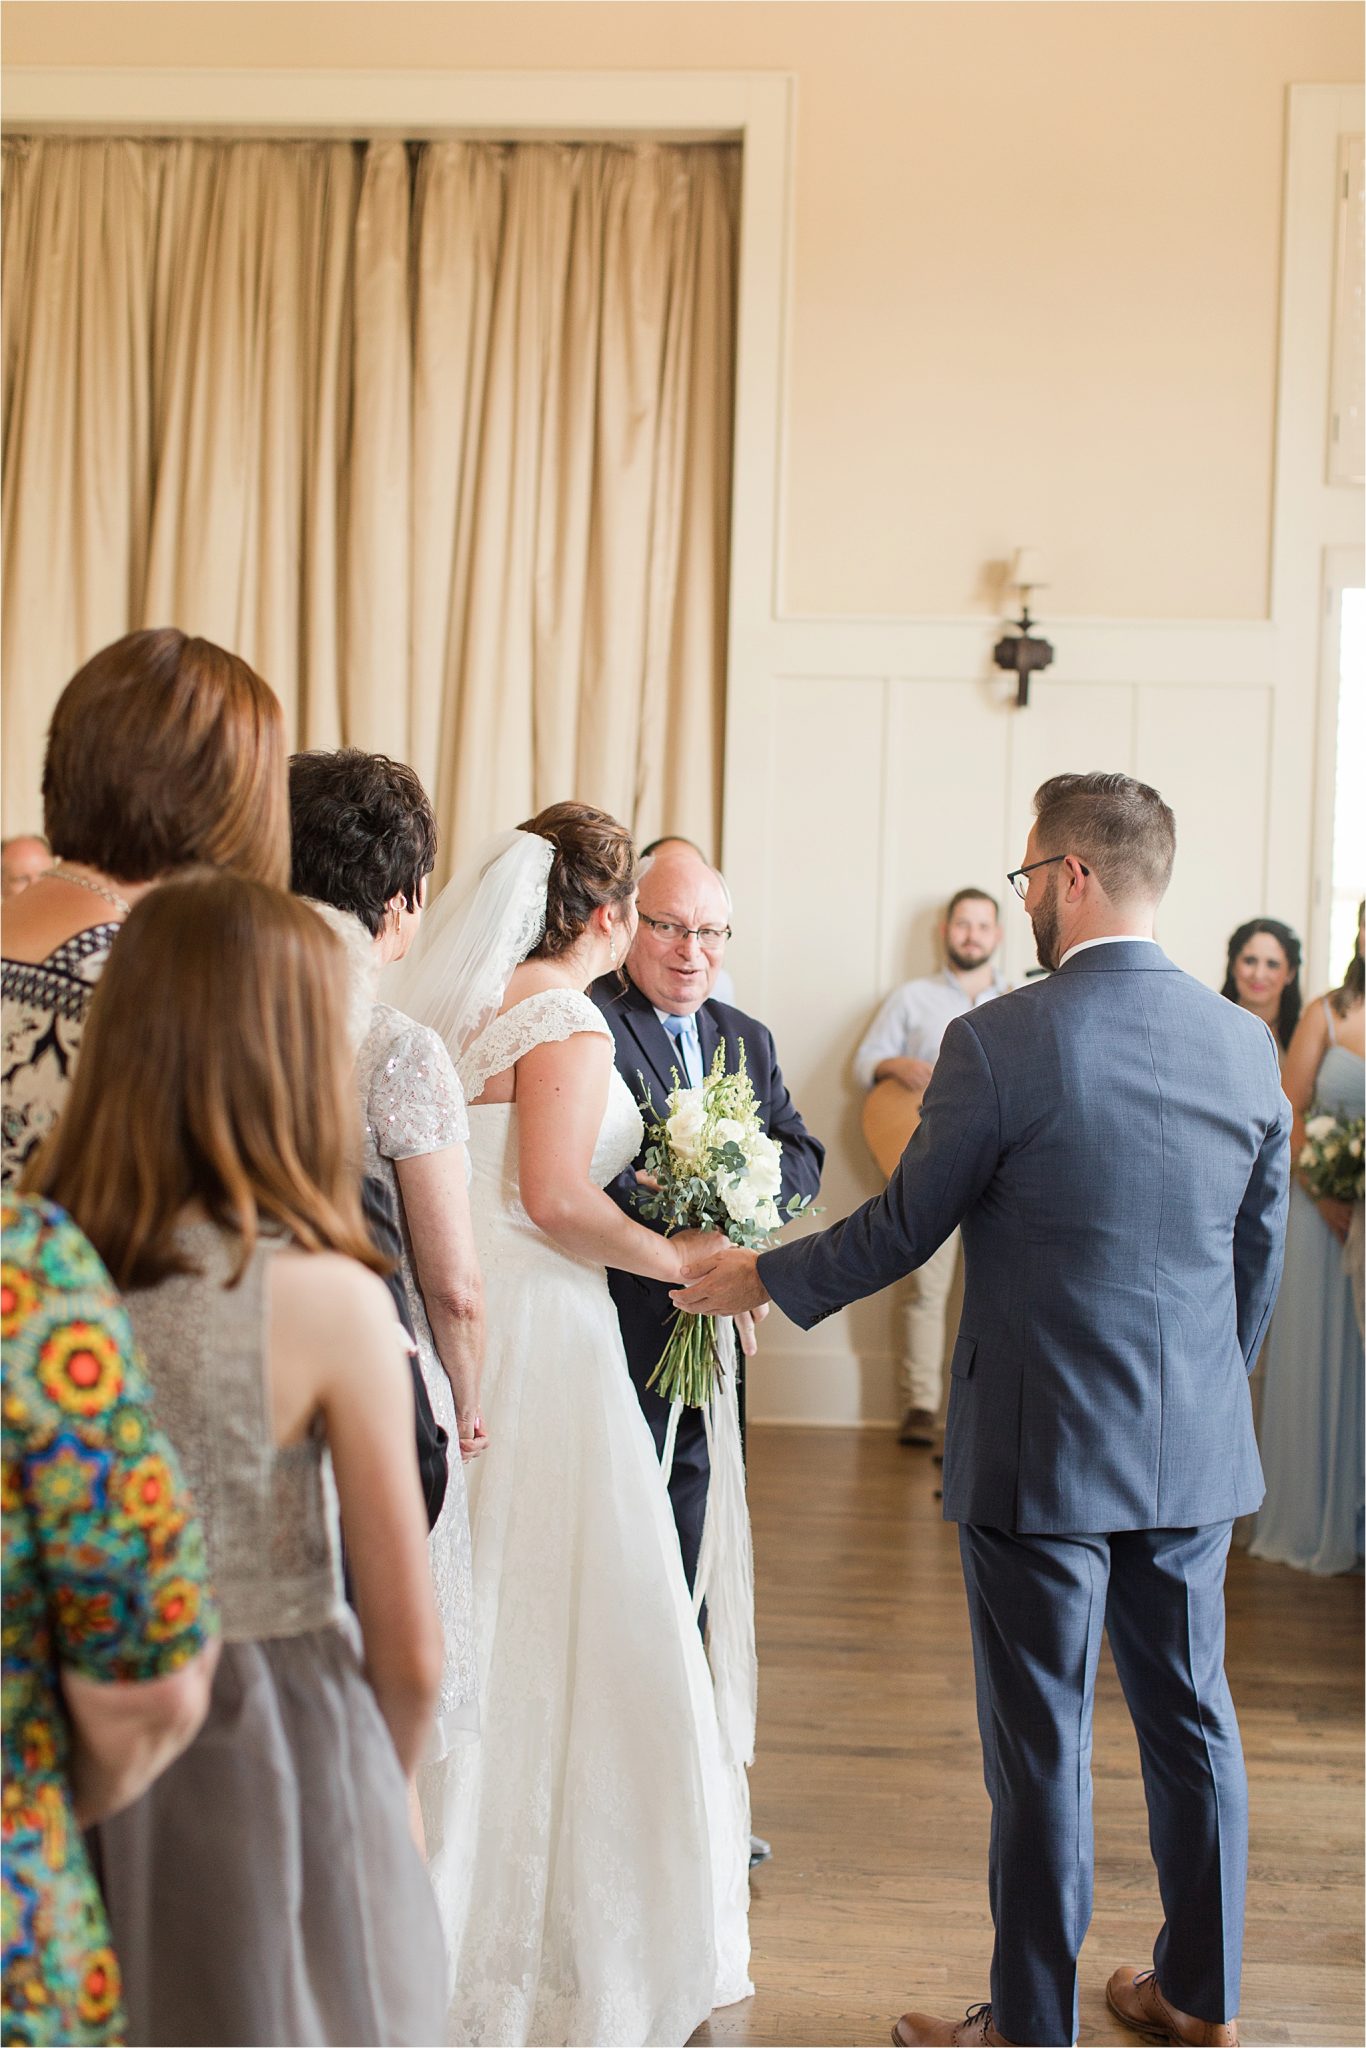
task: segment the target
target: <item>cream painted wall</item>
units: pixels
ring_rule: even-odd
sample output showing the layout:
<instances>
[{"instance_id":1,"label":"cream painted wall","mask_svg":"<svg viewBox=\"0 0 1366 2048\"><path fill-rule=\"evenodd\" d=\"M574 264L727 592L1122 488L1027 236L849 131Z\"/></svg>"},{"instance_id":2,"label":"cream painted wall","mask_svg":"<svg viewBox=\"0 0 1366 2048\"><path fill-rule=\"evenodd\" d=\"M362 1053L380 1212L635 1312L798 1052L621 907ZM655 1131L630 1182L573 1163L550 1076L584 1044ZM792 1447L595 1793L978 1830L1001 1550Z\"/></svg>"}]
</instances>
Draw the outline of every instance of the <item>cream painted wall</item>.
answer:
<instances>
[{"instance_id":1,"label":"cream painted wall","mask_svg":"<svg viewBox=\"0 0 1366 2048\"><path fill-rule=\"evenodd\" d=\"M871 4L548 4L217 4L58 4L13 0L2 10L6 64L785 70L797 80L797 136L779 608L792 613L960 615L995 604L987 567L1024 539L1047 547L1053 615L1255 619L1266 612L1272 466L1280 196L1286 84L1362 77L1362 14L1351 4L1097 4Z\"/></svg>"},{"instance_id":2,"label":"cream painted wall","mask_svg":"<svg viewBox=\"0 0 1366 2048\"><path fill-rule=\"evenodd\" d=\"M1298 427L1274 476L1286 86L1361 78L1361 19L1355 5L1133 4L781 5L292 5L59 5L13 0L2 9L7 64L501 70L777 71L796 81L790 169L752 159L746 230L766 240L760 325L784 335L740 399L724 856L738 905L734 964L741 1000L773 1024L793 1093L830 1146L825 1221L875 1191L847 1062L874 1005L891 982L931 966L935 909L964 880L995 888L1020 855L1034 786L1058 768L1121 766L1154 779L1178 806L1182 848L1161 937L1184 967L1213 979L1230 926L1260 909L1306 924L1311 894L1318 528L1295 551L1280 532L1278 623L1267 619L1273 514L1295 469L1308 502L1322 468L1318 333L1331 303L1331 264L1312 240L1299 288L1312 305ZM753 1414L815 1421L887 1421L895 1413L892 1304L881 1296L801 1336L774 1317L750 1381ZM990 664L994 593L984 567L1027 539L1048 551L1058 663L1022 714ZM1023 916L1007 901L1008 967L1020 974L1031 957ZM1301 203L1317 222L1319 173L1310 162ZM1360 492L1333 515L1360 526ZM1332 171L1321 196L1331 234Z\"/></svg>"}]
</instances>

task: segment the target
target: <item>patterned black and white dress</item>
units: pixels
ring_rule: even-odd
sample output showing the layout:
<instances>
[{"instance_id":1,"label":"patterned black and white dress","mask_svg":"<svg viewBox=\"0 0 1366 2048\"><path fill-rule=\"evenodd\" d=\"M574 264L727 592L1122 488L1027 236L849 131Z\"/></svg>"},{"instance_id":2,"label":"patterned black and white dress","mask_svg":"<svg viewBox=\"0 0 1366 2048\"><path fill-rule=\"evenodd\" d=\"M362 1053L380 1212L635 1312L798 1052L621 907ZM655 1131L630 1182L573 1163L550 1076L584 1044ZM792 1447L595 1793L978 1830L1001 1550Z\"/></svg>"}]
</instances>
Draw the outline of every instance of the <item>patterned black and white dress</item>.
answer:
<instances>
[{"instance_id":1,"label":"patterned black and white dress","mask_svg":"<svg viewBox=\"0 0 1366 2048\"><path fill-rule=\"evenodd\" d=\"M0 965L0 1185L12 1186L28 1160L55 1125L65 1105L77 1059L90 1000L120 926L116 920L91 926L64 941L38 965L4 958Z\"/></svg>"}]
</instances>

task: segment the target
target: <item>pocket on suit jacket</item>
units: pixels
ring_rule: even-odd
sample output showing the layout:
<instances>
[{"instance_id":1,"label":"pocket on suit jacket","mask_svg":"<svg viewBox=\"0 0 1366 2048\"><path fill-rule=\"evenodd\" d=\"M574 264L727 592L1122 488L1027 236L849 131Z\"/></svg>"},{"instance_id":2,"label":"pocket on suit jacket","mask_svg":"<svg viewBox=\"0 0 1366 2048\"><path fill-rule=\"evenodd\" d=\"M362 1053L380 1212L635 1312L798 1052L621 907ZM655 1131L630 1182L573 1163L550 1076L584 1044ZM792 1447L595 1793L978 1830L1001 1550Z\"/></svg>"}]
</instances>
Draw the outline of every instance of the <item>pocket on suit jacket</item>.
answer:
<instances>
[{"instance_id":1,"label":"pocket on suit jacket","mask_svg":"<svg viewBox=\"0 0 1366 2048\"><path fill-rule=\"evenodd\" d=\"M950 1370L953 1377L966 1378L971 1375L978 1341L975 1336L960 1334L956 1340L951 1357Z\"/></svg>"}]
</instances>

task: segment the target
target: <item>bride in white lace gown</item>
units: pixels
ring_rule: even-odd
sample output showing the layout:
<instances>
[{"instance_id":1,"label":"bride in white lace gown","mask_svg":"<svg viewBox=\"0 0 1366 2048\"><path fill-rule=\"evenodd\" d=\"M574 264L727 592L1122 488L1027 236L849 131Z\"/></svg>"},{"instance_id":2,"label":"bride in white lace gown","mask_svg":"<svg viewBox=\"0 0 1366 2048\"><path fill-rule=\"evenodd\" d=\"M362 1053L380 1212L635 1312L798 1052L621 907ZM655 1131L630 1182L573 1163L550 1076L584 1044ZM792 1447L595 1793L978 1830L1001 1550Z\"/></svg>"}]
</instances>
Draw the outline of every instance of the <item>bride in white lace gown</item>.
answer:
<instances>
[{"instance_id":1,"label":"bride in white lace gown","mask_svg":"<svg viewBox=\"0 0 1366 2048\"><path fill-rule=\"evenodd\" d=\"M605 1264L673 1279L683 1271L683 1249L627 1219L602 1191L641 1147L641 1117L614 1067L611 1035L584 987L625 954L634 924L634 858L624 829L582 805L559 805L530 823L444 925L440 909L397 999L448 1037L469 1105L473 1216L488 1313L483 1408L490 1448L468 1475L482 1743L456 1754L422 1789L431 1869L449 1949L451 2043L683 2043L714 2007L748 1995L748 1797L742 1759L726 1752L656 1452L628 1376Z\"/></svg>"}]
</instances>

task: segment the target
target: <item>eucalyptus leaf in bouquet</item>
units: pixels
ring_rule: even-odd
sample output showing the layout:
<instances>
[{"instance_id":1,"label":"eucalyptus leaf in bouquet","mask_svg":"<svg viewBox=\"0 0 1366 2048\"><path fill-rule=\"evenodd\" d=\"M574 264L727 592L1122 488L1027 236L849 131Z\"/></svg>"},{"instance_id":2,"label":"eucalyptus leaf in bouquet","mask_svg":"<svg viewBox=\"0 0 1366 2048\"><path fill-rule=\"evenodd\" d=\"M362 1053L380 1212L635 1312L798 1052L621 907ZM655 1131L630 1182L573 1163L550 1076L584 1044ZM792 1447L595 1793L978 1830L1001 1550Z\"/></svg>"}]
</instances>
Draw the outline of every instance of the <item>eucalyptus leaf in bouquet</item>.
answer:
<instances>
[{"instance_id":1,"label":"eucalyptus leaf in bouquet","mask_svg":"<svg viewBox=\"0 0 1366 2048\"><path fill-rule=\"evenodd\" d=\"M685 1086L675 1068L664 1115L658 1113L644 1076L639 1076L648 1117L643 1171L656 1184L632 1197L642 1218L663 1223L667 1234L690 1228L721 1231L733 1244L762 1250L784 1222L808 1209L811 1197L794 1195L780 1207L782 1146L765 1132L740 1041L737 1071L727 1072L725 1044L719 1043L709 1072L700 1087ZM648 1383L666 1399L701 1408L709 1402L720 1366L715 1317L676 1312L663 1355Z\"/></svg>"}]
</instances>

